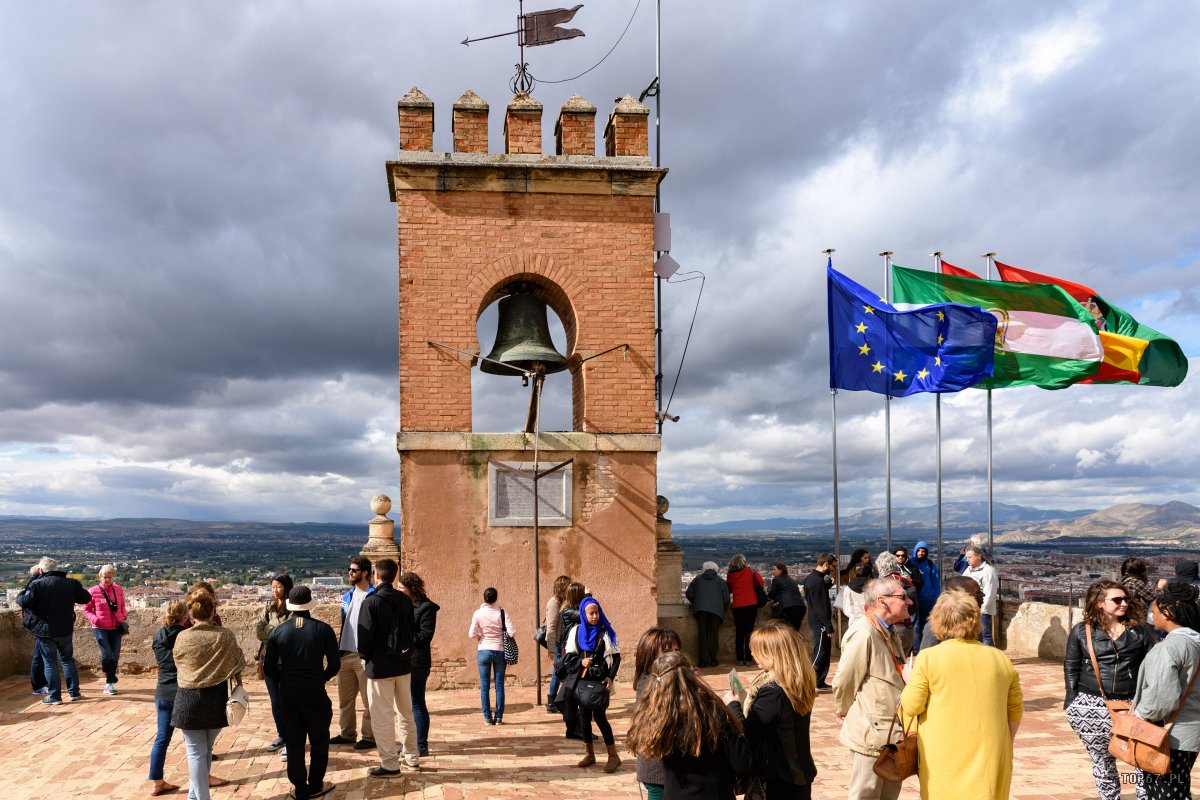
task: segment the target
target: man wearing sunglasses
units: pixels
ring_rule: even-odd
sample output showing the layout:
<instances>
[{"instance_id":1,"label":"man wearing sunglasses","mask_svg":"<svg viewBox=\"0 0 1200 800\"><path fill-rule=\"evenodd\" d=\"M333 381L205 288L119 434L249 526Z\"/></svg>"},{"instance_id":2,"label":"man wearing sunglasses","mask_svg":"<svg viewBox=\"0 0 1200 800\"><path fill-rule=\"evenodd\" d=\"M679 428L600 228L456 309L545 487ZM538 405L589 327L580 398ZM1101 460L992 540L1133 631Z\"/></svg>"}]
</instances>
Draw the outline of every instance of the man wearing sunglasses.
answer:
<instances>
[{"instance_id":1,"label":"man wearing sunglasses","mask_svg":"<svg viewBox=\"0 0 1200 800\"><path fill-rule=\"evenodd\" d=\"M911 601L900 581L889 578L879 578L868 582L863 589L864 615L851 625L842 641L842 653L833 685L835 710L840 726L839 741L852 751L852 768L848 796L849 800L896 800L902 785L884 780L874 773L874 764L883 746L900 738L903 730L889 726L904 686L903 672L906 655L896 624L908 619Z\"/></svg>"},{"instance_id":2,"label":"man wearing sunglasses","mask_svg":"<svg viewBox=\"0 0 1200 800\"><path fill-rule=\"evenodd\" d=\"M353 745L356 750L371 750L375 745L367 697L367 682L362 661L358 654L357 635L359 615L364 601L371 591L372 564L369 558L360 555L351 559L348 571L348 579L351 585L341 599L341 631L339 642L341 664L337 679L339 706L339 734L330 740L331 745ZM361 731L362 738L356 741L356 696L361 698L363 706Z\"/></svg>"}]
</instances>

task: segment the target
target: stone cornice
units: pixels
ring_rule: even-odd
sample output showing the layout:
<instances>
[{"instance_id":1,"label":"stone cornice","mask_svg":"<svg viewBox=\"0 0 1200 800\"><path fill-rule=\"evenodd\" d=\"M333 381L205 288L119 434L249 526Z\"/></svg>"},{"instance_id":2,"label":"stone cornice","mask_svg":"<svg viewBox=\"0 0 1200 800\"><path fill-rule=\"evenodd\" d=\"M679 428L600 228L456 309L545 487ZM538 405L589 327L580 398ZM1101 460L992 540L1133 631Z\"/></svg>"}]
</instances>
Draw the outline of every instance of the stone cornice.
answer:
<instances>
[{"instance_id":1,"label":"stone cornice","mask_svg":"<svg viewBox=\"0 0 1200 800\"><path fill-rule=\"evenodd\" d=\"M487 433L448 431L406 431L397 433L397 449L399 453L421 451L533 451L534 435L521 432ZM661 436L656 434L561 432L542 432L538 439L539 451L548 452L658 452L661 448Z\"/></svg>"},{"instance_id":2,"label":"stone cornice","mask_svg":"<svg viewBox=\"0 0 1200 800\"><path fill-rule=\"evenodd\" d=\"M655 196L657 185L669 170L653 166L648 158L639 156L604 157L579 155L554 156L471 153L436 153L420 151L402 151L397 159L386 163L390 198L395 203L398 191L464 191L602 195Z\"/></svg>"}]
</instances>

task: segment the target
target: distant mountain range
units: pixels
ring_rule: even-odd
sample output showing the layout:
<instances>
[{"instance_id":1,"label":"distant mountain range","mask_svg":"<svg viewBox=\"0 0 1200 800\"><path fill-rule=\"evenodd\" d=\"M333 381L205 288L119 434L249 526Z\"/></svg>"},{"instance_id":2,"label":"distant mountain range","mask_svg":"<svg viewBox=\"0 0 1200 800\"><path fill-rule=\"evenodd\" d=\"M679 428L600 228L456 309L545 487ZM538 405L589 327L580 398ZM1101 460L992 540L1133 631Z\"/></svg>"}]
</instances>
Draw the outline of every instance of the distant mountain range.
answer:
<instances>
[{"instance_id":1,"label":"distant mountain range","mask_svg":"<svg viewBox=\"0 0 1200 800\"><path fill-rule=\"evenodd\" d=\"M1200 508L1177 500L1160 505L1130 503L1117 505L1068 520L1052 520L1011 530L998 539L1008 543L1052 542L1056 540L1088 538L1097 539L1117 539L1153 542L1157 544L1183 544L1194 545L1200 542Z\"/></svg>"},{"instance_id":2,"label":"distant mountain range","mask_svg":"<svg viewBox=\"0 0 1200 800\"><path fill-rule=\"evenodd\" d=\"M673 530L674 535L734 533L793 533L799 535L830 535L833 529L833 521L829 518L777 518L738 520L709 524L674 523ZM994 524L1007 530L1014 530L1035 523L1069 522L1094 512L1089 510L1075 511L1037 509L1018 505L997 503L993 505ZM944 502L942 509L943 527L959 531L966 529L983 530L987 525L987 502ZM909 531L935 528L937 523L937 506L929 506L891 509L893 529L899 528ZM887 523L886 508L864 510L841 518L840 527L844 533L883 531Z\"/></svg>"}]
</instances>

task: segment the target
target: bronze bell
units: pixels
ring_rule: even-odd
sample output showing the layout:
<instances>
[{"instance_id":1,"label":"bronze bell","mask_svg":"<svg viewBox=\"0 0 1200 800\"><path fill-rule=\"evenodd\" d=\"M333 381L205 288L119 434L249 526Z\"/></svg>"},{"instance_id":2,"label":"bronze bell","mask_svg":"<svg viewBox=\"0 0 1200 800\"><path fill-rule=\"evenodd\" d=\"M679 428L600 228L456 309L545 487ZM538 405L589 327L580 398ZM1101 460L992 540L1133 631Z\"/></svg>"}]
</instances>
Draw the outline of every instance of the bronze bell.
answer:
<instances>
[{"instance_id":1,"label":"bronze bell","mask_svg":"<svg viewBox=\"0 0 1200 800\"><path fill-rule=\"evenodd\" d=\"M480 371L491 374L516 376L524 372L536 371L539 365L546 374L562 371L567 367L567 359L556 350L552 342L549 330L546 304L534 295L520 289L514 293L500 300L497 333L493 349L480 364ZM506 369L493 362L511 365L514 369Z\"/></svg>"}]
</instances>

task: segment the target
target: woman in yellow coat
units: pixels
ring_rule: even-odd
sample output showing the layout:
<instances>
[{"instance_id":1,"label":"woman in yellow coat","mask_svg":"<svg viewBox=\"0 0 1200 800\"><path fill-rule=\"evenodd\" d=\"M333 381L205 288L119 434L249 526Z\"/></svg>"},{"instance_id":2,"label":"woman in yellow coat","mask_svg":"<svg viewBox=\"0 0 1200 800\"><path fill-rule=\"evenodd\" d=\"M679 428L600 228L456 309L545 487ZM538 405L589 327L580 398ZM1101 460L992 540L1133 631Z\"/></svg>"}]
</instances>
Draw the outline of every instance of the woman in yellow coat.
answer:
<instances>
[{"instance_id":1,"label":"woman in yellow coat","mask_svg":"<svg viewBox=\"0 0 1200 800\"><path fill-rule=\"evenodd\" d=\"M939 598L929 618L940 644L920 651L900 700L906 717L915 717L919 746L919 775L922 800L1006 800L1009 796L1013 758L1013 741L1021 719L1023 698L1018 674L1009 659L999 650L976 641L980 631L980 610L974 598L960 591L948 591Z\"/></svg>"}]
</instances>

